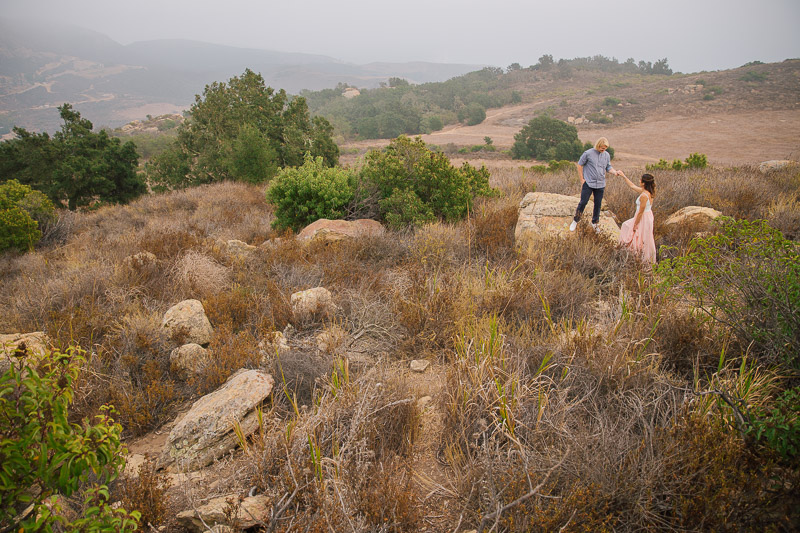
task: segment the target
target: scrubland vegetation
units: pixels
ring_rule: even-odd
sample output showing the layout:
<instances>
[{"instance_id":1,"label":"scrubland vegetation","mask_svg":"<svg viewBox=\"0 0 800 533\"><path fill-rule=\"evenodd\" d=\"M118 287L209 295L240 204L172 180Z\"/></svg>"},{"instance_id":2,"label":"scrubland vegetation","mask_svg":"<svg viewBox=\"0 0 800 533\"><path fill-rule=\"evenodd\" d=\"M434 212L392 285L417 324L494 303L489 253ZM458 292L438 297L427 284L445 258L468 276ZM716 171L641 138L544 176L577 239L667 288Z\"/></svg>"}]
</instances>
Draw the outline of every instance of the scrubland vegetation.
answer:
<instances>
[{"instance_id":1,"label":"scrubland vegetation","mask_svg":"<svg viewBox=\"0 0 800 533\"><path fill-rule=\"evenodd\" d=\"M225 182L142 197L125 206L106 206L91 212L62 211L36 252L0 256L0 331L44 331L63 349L79 345L86 355L71 385L70 421L95 416L106 402L114 405L123 440L130 440L171 421L188 402L219 387L237 368L267 365L277 384L258 431L220 464L214 491L267 494L274 507L265 531L629 531L655 530L786 531L800 527L797 394L800 299L800 175L791 167L763 175L753 168L659 170L654 216L660 263L653 271L605 237L582 228L570 238L546 237L525 256L513 244L518 205L525 193L578 191L578 176L572 167L547 173L522 167L491 170L489 183L500 194L477 198L467 217L331 244L303 244L271 227L276 216L260 185ZM192 378L170 368L169 353L181 340L168 337L160 324L166 308L187 297L200 299L216 331L210 345L214 363ZM192 480L167 492L162 474L145 465L138 480L111 484L111 497L142 513L142 522L176 531L173 512L199 504ZM291 293L317 286L328 287L340 309L334 319L295 322L289 303ZM695 240L696 228L664 226L665 217L687 205L711 206L733 218ZM633 215L633 200L625 184L610 177L605 202L621 221ZM258 343L293 324L289 353L263 362ZM224 243L234 238L259 247L245 257L228 254ZM432 363L425 375L408 373L410 359L426 359ZM125 262L140 251L153 253L154 263ZM313 341L323 331L334 340L321 349ZM79 490L63 504L80 510ZM423 391L433 397L426 407L417 402Z\"/></svg>"}]
</instances>

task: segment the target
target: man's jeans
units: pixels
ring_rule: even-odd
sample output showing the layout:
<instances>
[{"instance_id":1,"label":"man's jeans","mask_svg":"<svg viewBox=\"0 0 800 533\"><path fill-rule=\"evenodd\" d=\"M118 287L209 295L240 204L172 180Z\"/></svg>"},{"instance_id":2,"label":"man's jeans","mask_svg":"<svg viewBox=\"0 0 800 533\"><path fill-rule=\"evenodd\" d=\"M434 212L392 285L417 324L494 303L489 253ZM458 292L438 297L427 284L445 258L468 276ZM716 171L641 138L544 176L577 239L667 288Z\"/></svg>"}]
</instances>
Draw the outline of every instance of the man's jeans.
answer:
<instances>
[{"instance_id":1,"label":"man's jeans","mask_svg":"<svg viewBox=\"0 0 800 533\"><path fill-rule=\"evenodd\" d=\"M588 184L584 182L581 191L580 201L576 210L574 221L579 222L585 208L592 194L594 198L594 204L592 220L593 225L598 223L601 210L601 204L604 193L604 188L595 189L588 186Z\"/></svg>"}]
</instances>

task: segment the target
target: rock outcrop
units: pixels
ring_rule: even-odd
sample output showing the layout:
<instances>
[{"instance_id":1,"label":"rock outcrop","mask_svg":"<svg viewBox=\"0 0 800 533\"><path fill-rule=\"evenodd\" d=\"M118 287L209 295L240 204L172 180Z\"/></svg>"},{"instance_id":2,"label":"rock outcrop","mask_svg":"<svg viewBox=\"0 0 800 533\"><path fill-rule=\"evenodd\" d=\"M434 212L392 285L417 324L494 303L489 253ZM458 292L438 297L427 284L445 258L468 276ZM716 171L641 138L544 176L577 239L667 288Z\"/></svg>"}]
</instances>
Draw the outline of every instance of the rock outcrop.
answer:
<instances>
[{"instance_id":1,"label":"rock outcrop","mask_svg":"<svg viewBox=\"0 0 800 533\"><path fill-rule=\"evenodd\" d=\"M238 423L245 437L253 433L258 425L257 416L255 410L272 392L274 380L271 375L259 370L241 370L233 376L219 389L201 398L193 404L191 408L175 425L171 431L159 460L161 466L175 464L179 470L194 470L204 467L233 449L239 444L233 429L234 423Z\"/></svg>"},{"instance_id":2,"label":"rock outcrop","mask_svg":"<svg viewBox=\"0 0 800 533\"><path fill-rule=\"evenodd\" d=\"M798 165L798 162L790 160L771 160L760 163L758 168L761 173L766 174L773 171L779 170L786 167Z\"/></svg>"},{"instance_id":3,"label":"rock outcrop","mask_svg":"<svg viewBox=\"0 0 800 533\"><path fill-rule=\"evenodd\" d=\"M369 219L361 219L353 221L321 219L319 219L304 228L298 235L298 240L311 241L322 241L328 243L350 238L362 236L377 236L385 233L385 229L379 222Z\"/></svg>"},{"instance_id":4,"label":"rock outcrop","mask_svg":"<svg viewBox=\"0 0 800 533\"><path fill-rule=\"evenodd\" d=\"M182 301L171 308L166 312L161 325L168 330L171 337L176 338L181 338L184 343L188 344L193 343L201 345L207 344L211 341L213 334L213 329L206 315L203 307L200 301L192 299Z\"/></svg>"},{"instance_id":5,"label":"rock outcrop","mask_svg":"<svg viewBox=\"0 0 800 533\"><path fill-rule=\"evenodd\" d=\"M716 218L723 214L719 211L708 207L692 206L686 206L669 216L664 223L665 226L678 225L691 225L695 227L700 231L705 231L709 229Z\"/></svg>"},{"instance_id":6,"label":"rock outcrop","mask_svg":"<svg viewBox=\"0 0 800 533\"><path fill-rule=\"evenodd\" d=\"M232 510L236 504L239 504L237 515L231 517L239 527L238 531L246 530L255 526L268 522L271 510L270 499L265 495L259 495L243 498L240 503L238 495L230 495L213 498L199 508L182 512L177 515L177 520L180 525L192 532L205 532L210 528L222 526L231 526L225 512Z\"/></svg>"},{"instance_id":7,"label":"rock outcrop","mask_svg":"<svg viewBox=\"0 0 800 533\"><path fill-rule=\"evenodd\" d=\"M570 233L569 226L572 221L579 199L575 197L550 193L535 192L526 194L520 204L517 224L515 230L515 240L519 246L524 247L537 238L550 235L566 235ZM600 231L615 240L619 238L619 228L611 213L605 210L601 215L599 223ZM583 215L583 219L590 219L593 208L593 202L590 198Z\"/></svg>"},{"instance_id":8,"label":"rock outcrop","mask_svg":"<svg viewBox=\"0 0 800 533\"><path fill-rule=\"evenodd\" d=\"M318 318L332 318L337 310L337 306L334 303L330 292L325 287L317 287L292 294L290 298L290 302L293 314L296 321L302 322Z\"/></svg>"}]
</instances>

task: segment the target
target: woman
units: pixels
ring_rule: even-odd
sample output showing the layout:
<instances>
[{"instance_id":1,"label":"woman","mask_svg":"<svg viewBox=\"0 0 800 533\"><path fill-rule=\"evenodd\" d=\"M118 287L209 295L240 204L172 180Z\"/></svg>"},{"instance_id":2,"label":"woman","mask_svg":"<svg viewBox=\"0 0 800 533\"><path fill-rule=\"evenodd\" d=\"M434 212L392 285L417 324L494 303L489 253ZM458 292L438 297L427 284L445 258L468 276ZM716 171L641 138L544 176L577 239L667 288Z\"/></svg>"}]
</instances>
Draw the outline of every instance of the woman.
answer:
<instances>
[{"instance_id":1,"label":"woman","mask_svg":"<svg viewBox=\"0 0 800 533\"><path fill-rule=\"evenodd\" d=\"M622 224L620 235L620 243L641 254L644 261L648 263L655 263L656 257L656 251L653 233L653 220L652 208L655 191L655 178L650 174L642 174L640 186L636 185L627 178L624 173L620 172L630 188L639 194L636 200L636 215Z\"/></svg>"}]
</instances>

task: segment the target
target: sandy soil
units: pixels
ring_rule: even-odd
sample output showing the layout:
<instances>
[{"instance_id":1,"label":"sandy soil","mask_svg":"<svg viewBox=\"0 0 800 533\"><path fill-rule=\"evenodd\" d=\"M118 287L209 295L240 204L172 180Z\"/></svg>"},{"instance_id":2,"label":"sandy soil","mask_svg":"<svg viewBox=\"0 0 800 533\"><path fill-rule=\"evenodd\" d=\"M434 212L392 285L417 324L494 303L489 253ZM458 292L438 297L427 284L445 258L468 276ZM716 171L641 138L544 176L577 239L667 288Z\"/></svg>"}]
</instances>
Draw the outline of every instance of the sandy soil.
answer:
<instances>
[{"instance_id":1,"label":"sandy soil","mask_svg":"<svg viewBox=\"0 0 800 533\"><path fill-rule=\"evenodd\" d=\"M772 159L800 159L800 110L738 112L687 116L665 113L642 122L621 126L578 128L581 141L593 141L602 136L607 137L616 152L616 163L640 166L661 159L682 159L695 152L707 154L710 164L721 165L755 164ZM487 120L476 126L450 125L441 131L421 136L425 142L441 146L451 143L459 146L483 144L486 136L491 137L498 149L508 149L513 144L514 136L531 119L537 102L487 111ZM342 148L364 149L389 144L385 139L350 143ZM515 167L520 162L507 162ZM501 161L492 161L496 167Z\"/></svg>"}]
</instances>

